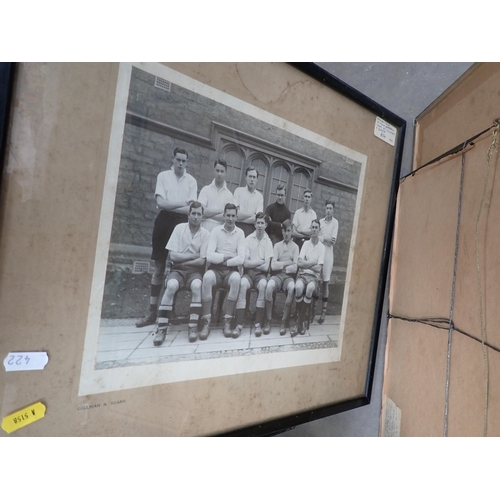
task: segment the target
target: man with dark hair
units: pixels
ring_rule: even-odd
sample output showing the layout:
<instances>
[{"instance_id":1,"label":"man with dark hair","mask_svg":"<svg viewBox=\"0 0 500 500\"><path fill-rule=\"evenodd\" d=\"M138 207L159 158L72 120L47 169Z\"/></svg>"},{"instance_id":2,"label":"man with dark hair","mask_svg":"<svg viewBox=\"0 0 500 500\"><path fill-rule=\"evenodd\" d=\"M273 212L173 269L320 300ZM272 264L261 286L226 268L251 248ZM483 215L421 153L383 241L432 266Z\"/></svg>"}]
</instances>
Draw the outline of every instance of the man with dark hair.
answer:
<instances>
[{"instance_id":1,"label":"man with dark hair","mask_svg":"<svg viewBox=\"0 0 500 500\"><path fill-rule=\"evenodd\" d=\"M324 322L326 314L329 295L329 285L334 262L334 253L333 248L336 242L338 233L338 221L333 216L335 205L333 201L326 201L325 206L325 217L320 220L321 227L320 231L319 238L325 247L325 253L324 262L321 275L322 285L322 311L317 323L321 324Z\"/></svg>"},{"instance_id":2,"label":"man with dark hair","mask_svg":"<svg viewBox=\"0 0 500 500\"><path fill-rule=\"evenodd\" d=\"M282 240L283 239L282 232L282 223L286 220L292 218L291 213L285 204L286 190L285 185L279 184L276 189L277 201L269 205L266 209L266 213L270 220L267 227L267 231L273 245Z\"/></svg>"},{"instance_id":3,"label":"man with dark hair","mask_svg":"<svg viewBox=\"0 0 500 500\"><path fill-rule=\"evenodd\" d=\"M311 235L311 222L317 218L316 212L311 208L312 194L311 189L306 189L303 194L303 198L304 206L296 211L293 218L293 228L292 233L294 240L301 249L303 243L309 239Z\"/></svg>"},{"instance_id":4,"label":"man with dark hair","mask_svg":"<svg viewBox=\"0 0 500 500\"><path fill-rule=\"evenodd\" d=\"M324 261L325 246L319 240L320 223L318 219L314 219L311 223L310 239L305 241L302 247L299 255L298 264L299 271L295 286L295 297L297 309L297 322L291 332L292 337L298 334L305 335L304 318L312 299L313 295L317 288Z\"/></svg>"},{"instance_id":5,"label":"man with dark hair","mask_svg":"<svg viewBox=\"0 0 500 500\"><path fill-rule=\"evenodd\" d=\"M188 154L184 149L175 148L173 154L173 163L170 169L159 173L157 180L155 194L157 207L160 211L155 220L152 238L152 253L151 258L154 262L154 271L151 281L151 288L149 313L136 323L136 327L143 327L155 323L157 316L157 307L165 272L168 251L166 246L174 229L177 224L187 222L187 216L189 208L189 204L197 199L197 182L186 170Z\"/></svg>"},{"instance_id":6,"label":"man with dark hair","mask_svg":"<svg viewBox=\"0 0 500 500\"><path fill-rule=\"evenodd\" d=\"M214 228L210 234L207 251L207 261L211 266L203 275L202 290L202 328L199 334L200 340L206 340L210 332L211 323L212 289L214 285L229 287L229 292L227 297L223 333L226 338L232 337L231 325L239 289L241 277L238 268L243 265L245 258L245 239L243 231L235 226L238 210L234 204L226 204L224 211L225 224Z\"/></svg>"},{"instance_id":7,"label":"man with dark hair","mask_svg":"<svg viewBox=\"0 0 500 500\"><path fill-rule=\"evenodd\" d=\"M262 333L262 324L264 319L265 299L265 292L267 284L267 275L270 263L273 253L273 247L270 239L265 230L267 226L267 216L262 212L258 212L255 217L255 231L245 238L246 252L244 266L244 273L241 279L237 303L236 304L236 327L232 334L232 338L238 338L242 332L248 290L252 287L257 288L258 294L256 305L255 332L256 337L260 337ZM269 330L263 333L269 333Z\"/></svg>"},{"instance_id":8,"label":"man with dark hair","mask_svg":"<svg viewBox=\"0 0 500 500\"><path fill-rule=\"evenodd\" d=\"M192 293L188 331L188 338L191 343L197 340L197 326L201 308L201 288L209 236L209 232L200 226L203 215L203 206L198 201L190 203L188 218L188 223L178 224L174 229L166 247L169 252L169 258L173 264L172 269L168 276L165 291L159 309L158 325L153 345L158 346L162 344L167 334L167 330L173 307L175 295L179 289L185 287L190 289Z\"/></svg>"},{"instance_id":9,"label":"man with dark hair","mask_svg":"<svg viewBox=\"0 0 500 500\"><path fill-rule=\"evenodd\" d=\"M254 231L255 217L256 213L263 211L263 196L256 188L259 174L255 167L249 166L245 172L246 186L236 188L234 194L235 204L238 208L238 219L237 226L243 230L246 237Z\"/></svg>"},{"instance_id":10,"label":"man with dark hair","mask_svg":"<svg viewBox=\"0 0 500 500\"><path fill-rule=\"evenodd\" d=\"M202 222L202 227L210 232L216 227L224 223L224 208L227 203L234 203L234 197L227 187L225 179L227 172L227 162L221 159L217 159L214 163L214 179L212 183L202 188L198 197L198 201L204 206L204 219Z\"/></svg>"},{"instance_id":11,"label":"man with dark hair","mask_svg":"<svg viewBox=\"0 0 500 500\"><path fill-rule=\"evenodd\" d=\"M295 275L297 271L297 264L299 256L299 250L298 246L292 239L292 223L290 218L282 223L282 228L283 240L274 245L273 254L273 258L271 262L271 271L272 275L267 284L266 291L266 322L264 328L264 333L269 332L272 316L273 300L275 291L283 291L287 294L284 307L280 329L280 335L286 335L286 330L290 328L289 322L295 287Z\"/></svg>"}]
</instances>

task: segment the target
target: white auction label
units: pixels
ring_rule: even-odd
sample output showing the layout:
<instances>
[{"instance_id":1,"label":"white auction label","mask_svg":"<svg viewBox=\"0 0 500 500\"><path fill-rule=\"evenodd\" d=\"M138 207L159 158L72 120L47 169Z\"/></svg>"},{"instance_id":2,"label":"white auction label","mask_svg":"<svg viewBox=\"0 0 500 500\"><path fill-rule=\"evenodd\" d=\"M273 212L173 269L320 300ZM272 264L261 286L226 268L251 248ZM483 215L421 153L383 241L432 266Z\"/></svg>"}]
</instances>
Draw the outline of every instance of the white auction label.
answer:
<instances>
[{"instance_id":1,"label":"white auction label","mask_svg":"<svg viewBox=\"0 0 500 500\"><path fill-rule=\"evenodd\" d=\"M385 399L385 405L384 411L385 415L383 429L383 437L400 437L401 419L401 410L397 406L390 398L386 396Z\"/></svg>"},{"instance_id":2,"label":"white auction label","mask_svg":"<svg viewBox=\"0 0 500 500\"><path fill-rule=\"evenodd\" d=\"M394 146L395 144L397 129L384 120L379 117L376 117L375 127L374 131L374 135L379 138L391 145Z\"/></svg>"},{"instance_id":3,"label":"white auction label","mask_svg":"<svg viewBox=\"0 0 500 500\"><path fill-rule=\"evenodd\" d=\"M13 352L8 354L3 363L6 371L17 371L40 370L44 369L44 368L48 362L48 356L46 352Z\"/></svg>"}]
</instances>

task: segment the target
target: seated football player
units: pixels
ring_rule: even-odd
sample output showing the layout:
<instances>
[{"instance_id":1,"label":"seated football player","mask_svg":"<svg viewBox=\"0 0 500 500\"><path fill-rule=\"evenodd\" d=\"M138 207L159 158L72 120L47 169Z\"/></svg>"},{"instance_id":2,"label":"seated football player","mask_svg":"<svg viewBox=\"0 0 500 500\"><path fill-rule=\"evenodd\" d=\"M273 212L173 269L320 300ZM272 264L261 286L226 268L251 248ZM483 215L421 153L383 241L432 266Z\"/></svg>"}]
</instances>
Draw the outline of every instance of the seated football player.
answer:
<instances>
[{"instance_id":1,"label":"seated football player","mask_svg":"<svg viewBox=\"0 0 500 500\"><path fill-rule=\"evenodd\" d=\"M240 288L236 305L236 326L232 334L233 338L238 338L242 332L248 290L253 287L257 289L258 293L256 308L255 327L254 332L256 337L260 337L263 332L262 327L264 317L265 303L265 292L267 284L267 275L270 263L273 253L273 249L271 241L266 231L268 216L263 212L258 212L255 217L255 231L245 238L246 252L244 266L244 273L241 279ZM268 329L265 333L270 333Z\"/></svg>"},{"instance_id":2,"label":"seated football player","mask_svg":"<svg viewBox=\"0 0 500 500\"><path fill-rule=\"evenodd\" d=\"M311 233L310 239L304 242L300 251L298 262L298 274L295 285L295 296L297 312L297 321L291 332L292 337L298 334L305 335L304 319L318 285L324 261L325 246L319 240L320 223L318 219L314 219L311 223L310 229Z\"/></svg>"},{"instance_id":3,"label":"seated football player","mask_svg":"<svg viewBox=\"0 0 500 500\"><path fill-rule=\"evenodd\" d=\"M273 258L271 262L271 276L267 284L266 291L266 321L264 327L264 333L269 333L271 326L273 304L273 300L275 291L282 291L286 293L286 297L280 329L280 335L285 335L290 326L290 315L293 301L295 286L295 277L297 270L297 264L299 256L299 248L292 238L292 222L288 219L281 224L281 228L283 240L276 243L273 250Z\"/></svg>"},{"instance_id":4,"label":"seated football player","mask_svg":"<svg viewBox=\"0 0 500 500\"><path fill-rule=\"evenodd\" d=\"M245 259L245 239L243 230L235 226L237 218L238 208L233 204L227 203L224 209L224 224L213 228L210 234L207 251L207 262L210 266L203 276L202 289L202 328L199 334L199 340L206 340L210 334L211 326L212 292L214 285L223 286L229 289L226 301L226 307L225 311L223 333L226 338L231 338L232 334L231 325L239 289L241 277L239 270Z\"/></svg>"},{"instance_id":5,"label":"seated football player","mask_svg":"<svg viewBox=\"0 0 500 500\"><path fill-rule=\"evenodd\" d=\"M189 342L195 342L197 338L197 326L201 308L201 293L202 277L205 265L209 234L207 230L200 227L203 216L203 207L198 201L190 203L187 223L177 224L166 246L169 251L169 258L172 263L172 270L168 275L164 294L159 309L158 324L154 342L154 346L160 346L165 339L173 307L175 295L180 288L189 288L192 293L188 331Z\"/></svg>"}]
</instances>

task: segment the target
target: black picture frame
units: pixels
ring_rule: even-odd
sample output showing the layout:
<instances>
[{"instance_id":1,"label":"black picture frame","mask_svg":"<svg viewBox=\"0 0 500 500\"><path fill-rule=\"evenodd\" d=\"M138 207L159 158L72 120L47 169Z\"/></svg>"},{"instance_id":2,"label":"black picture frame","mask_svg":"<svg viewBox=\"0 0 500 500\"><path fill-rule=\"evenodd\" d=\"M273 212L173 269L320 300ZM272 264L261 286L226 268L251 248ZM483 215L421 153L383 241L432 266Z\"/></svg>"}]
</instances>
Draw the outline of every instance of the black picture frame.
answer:
<instances>
[{"instance_id":1,"label":"black picture frame","mask_svg":"<svg viewBox=\"0 0 500 500\"><path fill-rule=\"evenodd\" d=\"M8 126L10 115L12 95L14 86L15 64L11 62L0 62L0 174L3 172L3 167L5 160L7 146L8 130ZM1 181L2 179L0 175L0 188L2 184Z\"/></svg>"},{"instance_id":2,"label":"black picture frame","mask_svg":"<svg viewBox=\"0 0 500 500\"><path fill-rule=\"evenodd\" d=\"M369 404L371 399L379 333L383 317L383 304L385 293L393 233L397 191L399 182L406 122L398 116L340 80L314 63L289 63L290 66L318 82L326 88L344 97L369 112L371 116L381 118L395 129L394 160L391 170L390 196L387 200L385 227L383 238L383 248L378 270L378 279L371 331L369 354L364 386L364 394L360 397L355 397L294 414L261 422L255 425L244 426L225 432L217 432L210 435L225 436L268 436L277 434L297 425ZM6 140L8 133L9 114L13 107L12 99L15 65L4 62L0 68L0 118L1 146L0 153L5 156ZM329 179L320 179L322 184L328 184ZM81 404L78 410L86 409ZM386 185L390 186L387 179Z\"/></svg>"}]
</instances>

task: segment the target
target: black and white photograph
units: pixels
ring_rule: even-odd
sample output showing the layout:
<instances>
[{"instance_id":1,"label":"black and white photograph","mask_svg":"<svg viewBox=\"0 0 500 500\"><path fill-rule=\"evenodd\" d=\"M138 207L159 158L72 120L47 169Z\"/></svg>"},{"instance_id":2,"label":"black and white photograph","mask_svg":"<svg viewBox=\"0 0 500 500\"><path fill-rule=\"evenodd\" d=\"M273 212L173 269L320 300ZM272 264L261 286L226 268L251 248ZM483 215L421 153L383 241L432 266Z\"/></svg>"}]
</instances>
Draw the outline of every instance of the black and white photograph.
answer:
<instances>
[{"instance_id":1,"label":"black and white photograph","mask_svg":"<svg viewBox=\"0 0 500 500\"><path fill-rule=\"evenodd\" d=\"M342 355L343 328L367 156L198 81L158 63L120 64L107 166L79 392L79 396L203 378L339 361Z\"/></svg>"}]
</instances>

